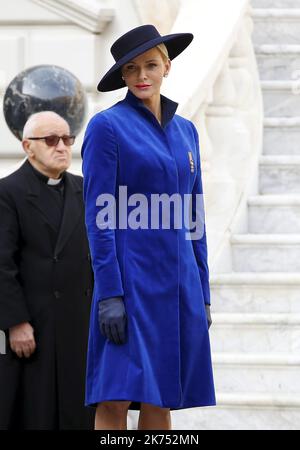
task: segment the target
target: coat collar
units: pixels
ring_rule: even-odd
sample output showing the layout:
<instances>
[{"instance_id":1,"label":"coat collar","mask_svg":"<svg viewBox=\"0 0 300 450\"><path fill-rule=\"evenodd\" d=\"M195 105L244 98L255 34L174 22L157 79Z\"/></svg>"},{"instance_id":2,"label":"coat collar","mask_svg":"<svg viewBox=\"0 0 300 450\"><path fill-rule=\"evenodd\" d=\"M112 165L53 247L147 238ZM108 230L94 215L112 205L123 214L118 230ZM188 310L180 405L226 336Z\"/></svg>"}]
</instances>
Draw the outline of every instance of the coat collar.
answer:
<instances>
[{"instance_id":1,"label":"coat collar","mask_svg":"<svg viewBox=\"0 0 300 450\"><path fill-rule=\"evenodd\" d=\"M58 180L53 180L55 179L50 178L39 171L32 165L27 160L27 164L28 163L35 174L43 183L50 185L55 185L60 184L64 182L65 172L62 173L60 179ZM56 181L56 183L54 182Z\"/></svg>"},{"instance_id":2,"label":"coat collar","mask_svg":"<svg viewBox=\"0 0 300 450\"><path fill-rule=\"evenodd\" d=\"M66 171L64 176L65 190L65 196L64 207L61 224L55 248L55 254L59 254L69 239L74 229L83 213L82 192L82 187L76 182L74 177ZM42 184L46 182L36 176L28 159L23 165L21 169L26 179L27 191L27 199L43 216L48 224L55 230L55 227L52 221L52 216L48 206L43 200L43 193Z\"/></svg>"},{"instance_id":3,"label":"coat collar","mask_svg":"<svg viewBox=\"0 0 300 450\"><path fill-rule=\"evenodd\" d=\"M178 103L177 103L162 95L161 94L162 117L162 123L161 125L164 129L173 118L178 107ZM142 112L150 118L156 120L157 124L159 123L156 119L153 113L144 105L143 101L138 98L129 90L128 91L124 101Z\"/></svg>"}]
</instances>

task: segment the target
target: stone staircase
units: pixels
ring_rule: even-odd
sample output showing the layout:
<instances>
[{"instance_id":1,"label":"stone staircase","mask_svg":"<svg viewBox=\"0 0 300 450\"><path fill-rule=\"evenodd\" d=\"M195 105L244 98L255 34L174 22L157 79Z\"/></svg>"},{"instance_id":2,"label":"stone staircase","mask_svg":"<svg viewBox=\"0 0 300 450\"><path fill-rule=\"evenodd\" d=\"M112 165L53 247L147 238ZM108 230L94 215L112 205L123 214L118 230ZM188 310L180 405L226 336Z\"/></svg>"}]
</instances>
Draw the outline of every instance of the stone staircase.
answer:
<instances>
[{"instance_id":1,"label":"stone staircase","mask_svg":"<svg viewBox=\"0 0 300 450\"><path fill-rule=\"evenodd\" d=\"M294 429L300 430L300 0L252 0L255 27L253 37L261 79L265 113L264 147L259 169L259 195L248 198L248 234L232 235L232 249L233 273L211 276L213 314L214 323L211 333L218 407L205 409L200 418L201 425L207 429Z\"/></svg>"}]
</instances>

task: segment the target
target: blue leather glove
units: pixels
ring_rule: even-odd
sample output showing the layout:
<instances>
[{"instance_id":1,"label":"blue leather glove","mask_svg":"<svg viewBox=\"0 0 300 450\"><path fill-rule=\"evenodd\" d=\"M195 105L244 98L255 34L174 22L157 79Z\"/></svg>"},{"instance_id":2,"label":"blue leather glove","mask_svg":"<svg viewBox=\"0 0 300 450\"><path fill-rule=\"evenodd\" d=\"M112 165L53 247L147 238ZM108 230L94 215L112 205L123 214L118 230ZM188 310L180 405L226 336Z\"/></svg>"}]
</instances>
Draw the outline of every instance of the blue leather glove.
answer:
<instances>
[{"instance_id":1,"label":"blue leather glove","mask_svg":"<svg viewBox=\"0 0 300 450\"><path fill-rule=\"evenodd\" d=\"M210 309L210 305L206 304L205 307L207 319L208 327L208 330L212 324L211 314Z\"/></svg>"},{"instance_id":2,"label":"blue leather glove","mask_svg":"<svg viewBox=\"0 0 300 450\"><path fill-rule=\"evenodd\" d=\"M105 337L111 341L116 344L123 344L125 341L126 315L124 303L122 297L114 297L99 301L98 306L98 318L100 330L101 334Z\"/></svg>"}]
</instances>

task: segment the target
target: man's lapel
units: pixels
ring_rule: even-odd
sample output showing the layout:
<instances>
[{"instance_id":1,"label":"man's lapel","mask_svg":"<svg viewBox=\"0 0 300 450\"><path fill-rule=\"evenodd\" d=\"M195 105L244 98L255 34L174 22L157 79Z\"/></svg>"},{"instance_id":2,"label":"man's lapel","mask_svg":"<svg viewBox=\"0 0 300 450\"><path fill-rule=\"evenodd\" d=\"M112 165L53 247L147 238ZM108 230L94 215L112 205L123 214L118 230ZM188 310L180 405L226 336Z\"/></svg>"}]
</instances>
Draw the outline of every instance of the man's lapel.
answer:
<instances>
[{"instance_id":1,"label":"man's lapel","mask_svg":"<svg viewBox=\"0 0 300 450\"><path fill-rule=\"evenodd\" d=\"M72 233L84 211L83 205L82 192L82 188L76 184L75 180L70 174L66 173L65 176L65 197L63 214L61 224L55 249L55 254L58 255L66 244L71 236Z\"/></svg>"},{"instance_id":2,"label":"man's lapel","mask_svg":"<svg viewBox=\"0 0 300 450\"><path fill-rule=\"evenodd\" d=\"M26 197L29 203L42 215L44 219L51 228L55 231L57 231L56 225L53 217L51 209L44 194L45 192L42 185L42 181L38 179L29 165L30 164L27 160L23 165L22 170L25 175L28 188Z\"/></svg>"}]
</instances>

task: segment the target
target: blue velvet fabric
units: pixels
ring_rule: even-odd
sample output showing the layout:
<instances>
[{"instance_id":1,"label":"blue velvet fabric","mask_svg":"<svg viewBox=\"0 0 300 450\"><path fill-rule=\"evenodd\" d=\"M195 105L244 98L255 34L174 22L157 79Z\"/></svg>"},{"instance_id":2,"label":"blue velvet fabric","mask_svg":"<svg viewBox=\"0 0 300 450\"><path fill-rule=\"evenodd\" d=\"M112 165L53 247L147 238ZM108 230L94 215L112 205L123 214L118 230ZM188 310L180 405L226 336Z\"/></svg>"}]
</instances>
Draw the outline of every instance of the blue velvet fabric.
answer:
<instances>
[{"instance_id":1,"label":"blue velvet fabric","mask_svg":"<svg viewBox=\"0 0 300 450\"><path fill-rule=\"evenodd\" d=\"M150 229L150 206L149 211L149 228L120 228L120 207L119 186L127 186L127 198L134 194L143 194L150 201L151 194L193 194L202 194L202 186L198 134L193 124L175 113L178 105L162 95L162 121L161 125L149 109L129 91L124 99L110 108L95 115L88 124L82 149L87 231L90 245L95 281L88 350L86 394L86 405L92 405L109 400L130 400L139 404L143 402L171 409L215 405L215 397L209 336L205 308L205 304L210 304L209 273L207 262L207 250L204 215L203 214L204 232L201 238L194 240L186 240L186 227L163 229L161 217L157 229ZM127 339L124 345L116 345L103 337L99 330L97 314L99 301L113 296L123 296L127 315ZM111 193L116 199L116 229L100 229L96 222L99 212L104 206L97 206L97 197L104 193ZM126 218L130 215L139 204L127 205ZM171 208L171 225L181 214ZM193 218L196 216L195 204L192 200Z\"/></svg>"}]
</instances>

